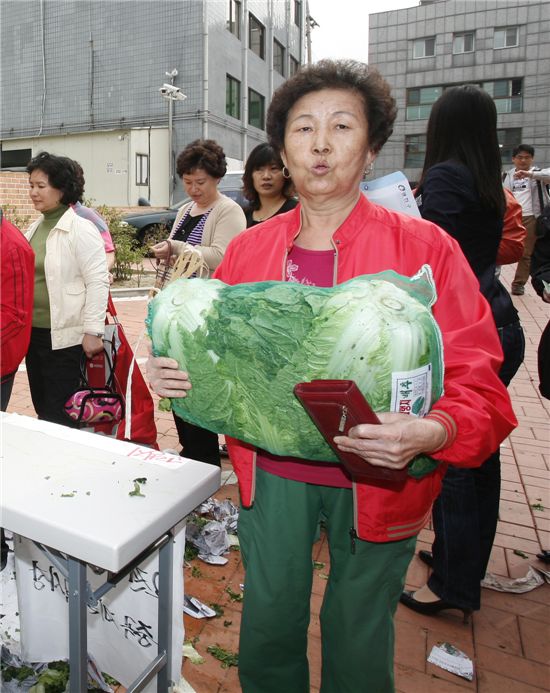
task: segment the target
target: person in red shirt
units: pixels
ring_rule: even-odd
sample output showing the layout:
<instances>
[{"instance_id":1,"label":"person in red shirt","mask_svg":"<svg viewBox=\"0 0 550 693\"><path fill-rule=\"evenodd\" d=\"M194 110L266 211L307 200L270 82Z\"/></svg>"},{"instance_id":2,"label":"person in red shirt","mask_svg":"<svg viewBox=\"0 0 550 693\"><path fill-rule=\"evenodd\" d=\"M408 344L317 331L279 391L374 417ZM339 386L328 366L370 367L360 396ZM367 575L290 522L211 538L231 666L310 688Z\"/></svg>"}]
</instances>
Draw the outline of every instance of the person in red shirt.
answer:
<instances>
[{"instance_id":1,"label":"person in red shirt","mask_svg":"<svg viewBox=\"0 0 550 693\"><path fill-rule=\"evenodd\" d=\"M5 411L9 401L17 368L27 352L30 337L34 284L34 251L20 230L5 218L0 209L1 225L1 234L0 238L2 259L0 299L1 305L0 348L1 395L1 410Z\"/></svg>"},{"instance_id":2,"label":"person in red shirt","mask_svg":"<svg viewBox=\"0 0 550 693\"><path fill-rule=\"evenodd\" d=\"M246 572L239 647L239 677L243 693L308 693L310 689L307 636L313 575L312 548L322 516L330 549L330 570L321 613L322 691L394 693L394 617L418 534L425 525L448 466L478 467L517 424L506 389L497 374L502 362L502 350L490 308L457 241L433 223L373 205L361 192L359 184L392 131L396 108L387 83L375 69L357 62L324 60L302 68L274 92L265 126L272 147L281 153L286 175L291 176L301 203L293 210L273 217L241 233L230 242L213 278L231 285L265 281L297 282L317 286L334 286L361 275L390 270L412 278L423 268L430 273L438 295L432 313L442 332L445 364L444 393L422 418L394 411L377 412L382 424L361 423L333 441L342 452L352 452L376 466L403 470L418 452L425 452L441 464L419 480L409 475L402 486L371 484L345 473L342 465L268 454L266 450L231 437L226 438L229 455L238 480L241 503L238 532ZM200 398L200 382L191 383L176 360L160 354L147 362L150 385L160 396L183 397L193 385ZM284 425L297 425L290 414Z\"/></svg>"},{"instance_id":3,"label":"person in red shirt","mask_svg":"<svg viewBox=\"0 0 550 693\"><path fill-rule=\"evenodd\" d=\"M4 218L0 208L0 252L2 259L0 274L0 371L1 377L0 410L5 412L10 398L17 369L27 350L30 337L34 284L34 252L26 239L17 227ZM3 570L7 562L8 546L5 539L3 530L0 530L0 570Z\"/></svg>"}]
</instances>

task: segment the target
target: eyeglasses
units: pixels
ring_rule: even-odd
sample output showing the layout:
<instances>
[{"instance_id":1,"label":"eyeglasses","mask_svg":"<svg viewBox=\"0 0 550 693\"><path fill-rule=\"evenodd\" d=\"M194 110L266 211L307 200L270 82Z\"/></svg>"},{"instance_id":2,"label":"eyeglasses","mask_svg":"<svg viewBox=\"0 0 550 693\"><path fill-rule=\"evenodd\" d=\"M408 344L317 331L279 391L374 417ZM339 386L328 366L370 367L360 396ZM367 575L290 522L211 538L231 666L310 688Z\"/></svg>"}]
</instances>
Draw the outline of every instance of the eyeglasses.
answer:
<instances>
[{"instance_id":1,"label":"eyeglasses","mask_svg":"<svg viewBox=\"0 0 550 693\"><path fill-rule=\"evenodd\" d=\"M518 160L529 160L533 158L531 155L516 155L514 158Z\"/></svg>"}]
</instances>

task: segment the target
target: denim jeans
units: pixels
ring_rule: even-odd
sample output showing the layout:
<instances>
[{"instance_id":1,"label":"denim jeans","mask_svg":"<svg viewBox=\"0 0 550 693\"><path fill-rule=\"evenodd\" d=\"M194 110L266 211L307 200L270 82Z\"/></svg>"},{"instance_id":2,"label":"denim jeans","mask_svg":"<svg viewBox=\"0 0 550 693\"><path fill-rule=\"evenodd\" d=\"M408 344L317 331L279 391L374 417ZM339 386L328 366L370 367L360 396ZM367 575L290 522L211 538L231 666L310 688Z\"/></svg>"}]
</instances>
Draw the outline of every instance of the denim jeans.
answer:
<instances>
[{"instance_id":1,"label":"denim jeans","mask_svg":"<svg viewBox=\"0 0 550 693\"><path fill-rule=\"evenodd\" d=\"M480 582L485 574L491 551L497 526L500 494L500 455L497 449L479 468L464 468L449 466L444 478L441 492L433 507L432 515L435 538L432 546L433 562L433 571L428 581L429 588L439 597L460 607L476 610L480 608ZM498 376L507 386L523 361L525 341L520 323L516 322L498 329L505 358Z\"/></svg>"}]
</instances>

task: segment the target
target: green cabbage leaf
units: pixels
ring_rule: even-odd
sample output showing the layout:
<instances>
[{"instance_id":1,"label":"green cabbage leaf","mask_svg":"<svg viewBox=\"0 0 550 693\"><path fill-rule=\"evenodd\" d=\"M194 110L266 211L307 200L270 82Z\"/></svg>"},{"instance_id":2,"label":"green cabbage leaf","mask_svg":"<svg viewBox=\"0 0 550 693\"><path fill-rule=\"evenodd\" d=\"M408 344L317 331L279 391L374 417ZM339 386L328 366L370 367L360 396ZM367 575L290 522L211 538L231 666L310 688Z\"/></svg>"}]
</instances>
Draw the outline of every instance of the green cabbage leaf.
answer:
<instances>
[{"instance_id":1,"label":"green cabbage leaf","mask_svg":"<svg viewBox=\"0 0 550 693\"><path fill-rule=\"evenodd\" d=\"M376 412L390 411L392 399L392 374L411 371L429 364L431 372L431 391L426 394L432 404L441 396L443 387L443 360L441 335L431 311L436 295L430 268L426 266L411 279L391 271L361 276L330 288L308 286L297 283L270 281L229 286L218 280L193 278L177 280L168 286L150 303L146 322L155 355L175 357L181 369L188 371L193 387L186 397L172 400L172 409L183 419L210 430L232 436L275 454L319 461L337 461L336 457L292 392L297 383L321 378L354 380ZM415 464L422 474L434 467L424 459ZM414 403L413 413L418 413L424 403L420 399Z\"/></svg>"}]
</instances>

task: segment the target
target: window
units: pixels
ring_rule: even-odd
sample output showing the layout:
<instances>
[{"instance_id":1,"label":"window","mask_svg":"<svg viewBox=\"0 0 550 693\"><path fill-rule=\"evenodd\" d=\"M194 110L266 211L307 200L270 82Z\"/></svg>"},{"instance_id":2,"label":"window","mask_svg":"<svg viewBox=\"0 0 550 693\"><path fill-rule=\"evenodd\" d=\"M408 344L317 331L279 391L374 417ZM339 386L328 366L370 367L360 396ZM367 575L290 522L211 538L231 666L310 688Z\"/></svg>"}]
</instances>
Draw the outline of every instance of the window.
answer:
<instances>
[{"instance_id":1,"label":"window","mask_svg":"<svg viewBox=\"0 0 550 693\"><path fill-rule=\"evenodd\" d=\"M426 147L426 134L418 134L414 135L405 135L405 156L404 167L422 168L424 162Z\"/></svg>"},{"instance_id":2,"label":"window","mask_svg":"<svg viewBox=\"0 0 550 693\"><path fill-rule=\"evenodd\" d=\"M301 0L294 0L294 23L296 26L301 27L302 21L302 4Z\"/></svg>"},{"instance_id":3,"label":"window","mask_svg":"<svg viewBox=\"0 0 550 693\"><path fill-rule=\"evenodd\" d=\"M289 77L293 76L299 69L300 65L298 61L291 54L289 57Z\"/></svg>"},{"instance_id":4,"label":"window","mask_svg":"<svg viewBox=\"0 0 550 693\"><path fill-rule=\"evenodd\" d=\"M407 90L407 97L406 120L419 120L428 118L433 104L443 92L443 86L433 86L429 87L413 88Z\"/></svg>"},{"instance_id":5,"label":"window","mask_svg":"<svg viewBox=\"0 0 550 693\"><path fill-rule=\"evenodd\" d=\"M496 105L497 113L501 114L510 113L519 113L523 111L522 84L522 78L514 78L482 83L482 87L491 95Z\"/></svg>"},{"instance_id":6,"label":"window","mask_svg":"<svg viewBox=\"0 0 550 693\"><path fill-rule=\"evenodd\" d=\"M508 27L495 29L494 36L494 49L499 49L513 47L519 45L519 33L517 25L516 27Z\"/></svg>"},{"instance_id":7,"label":"window","mask_svg":"<svg viewBox=\"0 0 550 693\"><path fill-rule=\"evenodd\" d=\"M228 8L227 29L234 35L239 39L241 38L241 2L238 0L228 0Z\"/></svg>"},{"instance_id":8,"label":"window","mask_svg":"<svg viewBox=\"0 0 550 693\"><path fill-rule=\"evenodd\" d=\"M415 59L435 56L435 37L426 38L418 39L413 42L413 58Z\"/></svg>"},{"instance_id":9,"label":"window","mask_svg":"<svg viewBox=\"0 0 550 693\"><path fill-rule=\"evenodd\" d=\"M32 157L32 151L30 148L24 149L4 150L0 151L0 169L21 168L26 167Z\"/></svg>"},{"instance_id":10,"label":"window","mask_svg":"<svg viewBox=\"0 0 550 693\"><path fill-rule=\"evenodd\" d=\"M265 104L265 100L263 96L252 89L248 89L249 103L248 123L251 125L263 130L264 128Z\"/></svg>"},{"instance_id":11,"label":"window","mask_svg":"<svg viewBox=\"0 0 550 693\"><path fill-rule=\"evenodd\" d=\"M508 128L506 129L497 129L498 140L501 150L501 159L503 165L512 165L512 152L514 148L522 142L522 128Z\"/></svg>"},{"instance_id":12,"label":"window","mask_svg":"<svg viewBox=\"0 0 550 693\"><path fill-rule=\"evenodd\" d=\"M285 67L285 50L282 44L275 39L273 41L273 68L282 75L284 76L285 72L284 65Z\"/></svg>"},{"instance_id":13,"label":"window","mask_svg":"<svg viewBox=\"0 0 550 693\"><path fill-rule=\"evenodd\" d=\"M147 186L149 183L149 156L145 154L136 153L136 185L141 186Z\"/></svg>"},{"instance_id":14,"label":"window","mask_svg":"<svg viewBox=\"0 0 550 693\"><path fill-rule=\"evenodd\" d=\"M265 57L265 28L251 13L249 16L249 48L263 60Z\"/></svg>"},{"instance_id":15,"label":"window","mask_svg":"<svg viewBox=\"0 0 550 693\"><path fill-rule=\"evenodd\" d=\"M226 114L240 120L241 114L240 102L241 100L240 86L241 87L240 81L227 74L226 77Z\"/></svg>"},{"instance_id":16,"label":"window","mask_svg":"<svg viewBox=\"0 0 550 693\"><path fill-rule=\"evenodd\" d=\"M453 54L459 54L473 52L474 50L474 32L466 32L464 33L458 33L454 35L453 40Z\"/></svg>"}]
</instances>

